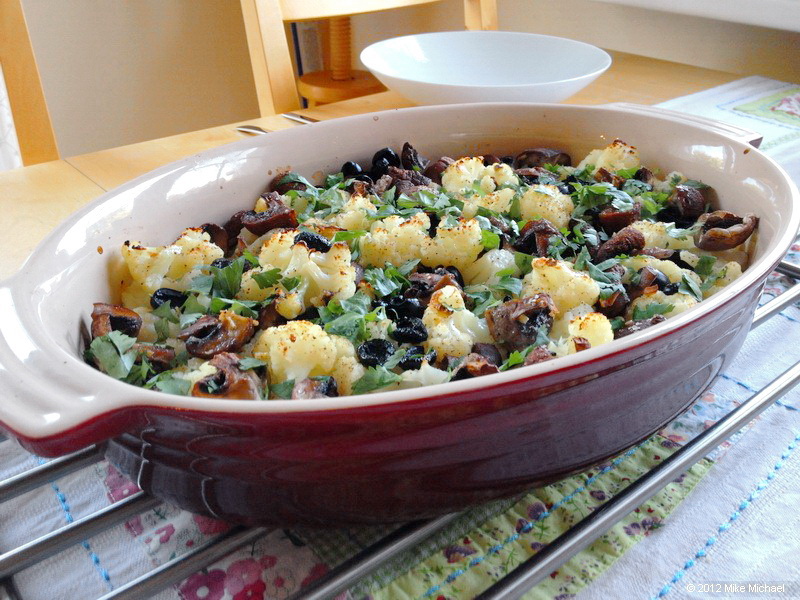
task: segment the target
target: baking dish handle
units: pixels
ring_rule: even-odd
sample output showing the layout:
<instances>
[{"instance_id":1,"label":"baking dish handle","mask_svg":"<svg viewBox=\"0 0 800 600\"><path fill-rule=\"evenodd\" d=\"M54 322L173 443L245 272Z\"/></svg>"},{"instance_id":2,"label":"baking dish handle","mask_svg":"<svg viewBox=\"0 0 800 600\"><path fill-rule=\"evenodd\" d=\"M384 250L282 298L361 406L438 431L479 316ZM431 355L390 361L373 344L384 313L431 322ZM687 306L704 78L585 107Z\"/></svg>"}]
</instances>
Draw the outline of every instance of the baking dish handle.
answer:
<instances>
[{"instance_id":1,"label":"baking dish handle","mask_svg":"<svg viewBox=\"0 0 800 600\"><path fill-rule=\"evenodd\" d=\"M107 393L86 370L80 360L66 349L46 341L42 324L36 320L25 279L20 273L0 283L0 429L18 440L26 449L43 456L63 455L93 444L102 442L132 428L136 419L136 412L124 398L115 397Z\"/></svg>"},{"instance_id":2,"label":"baking dish handle","mask_svg":"<svg viewBox=\"0 0 800 600\"><path fill-rule=\"evenodd\" d=\"M644 105L631 103L619 102L604 105L613 108L622 108L627 111L650 116L656 116L660 115L672 119L701 126L708 130L712 130L726 136L749 144L758 148L763 140L763 135L748 129L713 119L654 106Z\"/></svg>"}]
</instances>

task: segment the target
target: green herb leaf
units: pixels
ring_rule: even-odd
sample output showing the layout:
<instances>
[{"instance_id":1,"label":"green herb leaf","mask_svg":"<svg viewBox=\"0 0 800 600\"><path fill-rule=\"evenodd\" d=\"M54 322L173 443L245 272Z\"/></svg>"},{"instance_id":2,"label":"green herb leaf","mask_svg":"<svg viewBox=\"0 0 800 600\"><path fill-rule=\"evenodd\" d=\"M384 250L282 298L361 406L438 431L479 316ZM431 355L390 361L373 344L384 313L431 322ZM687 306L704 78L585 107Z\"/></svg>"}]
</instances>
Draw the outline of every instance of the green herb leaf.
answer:
<instances>
[{"instance_id":1,"label":"green herb leaf","mask_svg":"<svg viewBox=\"0 0 800 600\"><path fill-rule=\"evenodd\" d=\"M402 378L398 375L390 371L383 366L379 366L368 368L363 376L354 383L352 390L354 394L361 394L370 392L400 381Z\"/></svg>"},{"instance_id":2,"label":"green herb leaf","mask_svg":"<svg viewBox=\"0 0 800 600\"><path fill-rule=\"evenodd\" d=\"M615 317L609 320L612 330L612 331L616 331L624 327L625 323L625 319L622 317Z\"/></svg>"},{"instance_id":3,"label":"green herb leaf","mask_svg":"<svg viewBox=\"0 0 800 600\"><path fill-rule=\"evenodd\" d=\"M698 283L691 277L684 273L681 280L679 288L679 292L692 296L696 301L703 301L703 294Z\"/></svg>"},{"instance_id":4,"label":"green herb leaf","mask_svg":"<svg viewBox=\"0 0 800 600\"><path fill-rule=\"evenodd\" d=\"M324 324L325 331L331 334L338 335L346 338L355 344L366 339L366 324L364 316L353 312L348 312Z\"/></svg>"},{"instance_id":5,"label":"green herb leaf","mask_svg":"<svg viewBox=\"0 0 800 600\"><path fill-rule=\"evenodd\" d=\"M497 283L488 287L498 291L506 293L514 297L518 297L520 295L523 285L522 280L511 275L502 275Z\"/></svg>"},{"instance_id":6,"label":"green herb leaf","mask_svg":"<svg viewBox=\"0 0 800 600\"><path fill-rule=\"evenodd\" d=\"M682 183L682 185L694 188L699 190L708 189L711 187L700 181L689 179Z\"/></svg>"},{"instance_id":7,"label":"green herb leaf","mask_svg":"<svg viewBox=\"0 0 800 600\"><path fill-rule=\"evenodd\" d=\"M138 355L131 347L136 343L136 339L116 331L112 331L107 334L94 339L89 346L89 352L98 364L102 371L117 379L123 379L128 375Z\"/></svg>"},{"instance_id":8,"label":"green herb leaf","mask_svg":"<svg viewBox=\"0 0 800 600\"><path fill-rule=\"evenodd\" d=\"M261 272L252 274L252 278L261 289L269 288L277 284L281 278L281 271L278 267Z\"/></svg>"},{"instance_id":9,"label":"green herb leaf","mask_svg":"<svg viewBox=\"0 0 800 600\"><path fill-rule=\"evenodd\" d=\"M265 366L267 363L263 361L253 357L244 357L239 360L238 368L243 371Z\"/></svg>"},{"instance_id":10,"label":"green herb leaf","mask_svg":"<svg viewBox=\"0 0 800 600\"><path fill-rule=\"evenodd\" d=\"M632 319L636 321L649 319L656 315L662 314L667 314L675 308L673 304L650 303L643 307L636 305L633 310Z\"/></svg>"},{"instance_id":11,"label":"green herb leaf","mask_svg":"<svg viewBox=\"0 0 800 600\"><path fill-rule=\"evenodd\" d=\"M700 258L694 269L695 272L702 277L706 277L712 273L713 268L716 263L716 258L713 256L704 255L700 257Z\"/></svg>"},{"instance_id":12,"label":"green herb leaf","mask_svg":"<svg viewBox=\"0 0 800 600\"><path fill-rule=\"evenodd\" d=\"M348 241L356 239L362 237L368 233L364 230L354 230L352 231L337 231L334 235L333 242L344 241Z\"/></svg>"},{"instance_id":13,"label":"green herb leaf","mask_svg":"<svg viewBox=\"0 0 800 600\"><path fill-rule=\"evenodd\" d=\"M163 392L178 395L188 395L191 388L191 384L188 380L175 376L171 371L165 371L148 380L146 387L151 388L156 388Z\"/></svg>"},{"instance_id":14,"label":"green herb leaf","mask_svg":"<svg viewBox=\"0 0 800 600\"><path fill-rule=\"evenodd\" d=\"M295 383L295 379L291 379L284 382L271 384L269 389L272 396L281 399L290 399Z\"/></svg>"},{"instance_id":15,"label":"green herb leaf","mask_svg":"<svg viewBox=\"0 0 800 600\"><path fill-rule=\"evenodd\" d=\"M711 273L704 281L700 288L702 291L706 291L712 288L716 283L720 279L726 276L727 271L727 267L725 267L715 273Z\"/></svg>"},{"instance_id":16,"label":"green herb leaf","mask_svg":"<svg viewBox=\"0 0 800 600\"><path fill-rule=\"evenodd\" d=\"M294 277L283 277L281 280L281 284L287 292L290 292L299 286L301 282L301 278L298 276Z\"/></svg>"},{"instance_id":17,"label":"green herb leaf","mask_svg":"<svg viewBox=\"0 0 800 600\"><path fill-rule=\"evenodd\" d=\"M481 232L481 242L484 248L488 250L498 248L500 245L500 236L495 232L483 229Z\"/></svg>"}]
</instances>

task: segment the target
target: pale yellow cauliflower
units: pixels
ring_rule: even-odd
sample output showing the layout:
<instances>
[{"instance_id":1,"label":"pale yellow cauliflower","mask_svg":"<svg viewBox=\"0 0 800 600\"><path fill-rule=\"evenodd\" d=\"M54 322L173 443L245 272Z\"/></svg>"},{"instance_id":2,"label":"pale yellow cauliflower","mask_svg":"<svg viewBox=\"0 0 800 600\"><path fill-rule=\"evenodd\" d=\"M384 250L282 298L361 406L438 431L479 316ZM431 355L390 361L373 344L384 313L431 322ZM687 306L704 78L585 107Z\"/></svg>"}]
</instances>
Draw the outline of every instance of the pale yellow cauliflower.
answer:
<instances>
[{"instance_id":1,"label":"pale yellow cauliflower","mask_svg":"<svg viewBox=\"0 0 800 600\"><path fill-rule=\"evenodd\" d=\"M330 223L343 229L353 231L370 229L371 222L368 217L368 213L376 211L376 206L372 203L368 197L354 193L343 206L339 212L332 216L329 220Z\"/></svg>"},{"instance_id":2,"label":"pale yellow cauliflower","mask_svg":"<svg viewBox=\"0 0 800 600\"><path fill-rule=\"evenodd\" d=\"M547 293L553 300L558 310L563 313L583 304L593 305L598 299L600 291L598 284L587 273L575 270L571 263L550 258L536 258L532 260L532 270L523 280L523 285L521 296L531 296L537 293Z\"/></svg>"},{"instance_id":3,"label":"pale yellow cauliflower","mask_svg":"<svg viewBox=\"0 0 800 600\"><path fill-rule=\"evenodd\" d=\"M268 328L257 335L253 348L253 356L267 363L271 383L279 383L291 380L299 381L311 376L334 376L340 395L349 394L353 383L364 374L364 369L356 359L354 347L347 339L326 333L320 326L307 321L295 320L280 326Z\"/></svg>"},{"instance_id":4,"label":"pale yellow cauliflower","mask_svg":"<svg viewBox=\"0 0 800 600\"><path fill-rule=\"evenodd\" d=\"M424 344L426 351L434 349L439 357L447 355L459 357L469 354L474 343L492 343L492 338L485 321L466 309L460 290L454 286L446 286L432 294L430 302L423 315L423 322L428 332L428 339Z\"/></svg>"},{"instance_id":5,"label":"pale yellow cauliflower","mask_svg":"<svg viewBox=\"0 0 800 600\"><path fill-rule=\"evenodd\" d=\"M637 298L629 305L626 314L626 319L632 319L634 310L637 306L641 311L651 304L665 304L673 306L670 312L664 314L665 317L670 318L692 307L698 303L692 296L682 293L667 295L661 291L657 291L653 293L644 295Z\"/></svg>"},{"instance_id":6,"label":"pale yellow cauliflower","mask_svg":"<svg viewBox=\"0 0 800 600\"><path fill-rule=\"evenodd\" d=\"M551 337L556 339L561 338L571 341L576 337L584 338L594 347L608 343L614 340L613 331L609 320L605 315L593 311L591 306L581 305L555 321L551 330ZM571 353L575 351L574 341L567 349L571 349Z\"/></svg>"},{"instance_id":7,"label":"pale yellow cauliflower","mask_svg":"<svg viewBox=\"0 0 800 600\"><path fill-rule=\"evenodd\" d=\"M633 146L627 144L621 140L617 139L611 144L601 149L592 150L578 165L576 169L581 170L585 168L589 165L593 165L596 173L599 169L603 168L611 172L617 171L621 169L626 169L639 168L641 165L638 150Z\"/></svg>"},{"instance_id":8,"label":"pale yellow cauliflower","mask_svg":"<svg viewBox=\"0 0 800 600\"><path fill-rule=\"evenodd\" d=\"M200 273L192 270L197 266L209 264L215 260L224 256L223 249L210 241L210 236L199 228L190 228L185 230L175 242L167 246L145 247L127 241L121 248L122 256L130 274L130 279L125 279L121 286L122 300L124 305L132 308L149 306L150 296L159 288L166 287L182 291L188 289L192 278Z\"/></svg>"},{"instance_id":9,"label":"pale yellow cauliflower","mask_svg":"<svg viewBox=\"0 0 800 600\"><path fill-rule=\"evenodd\" d=\"M467 269L474 262L483 249L481 227L475 219L459 219L455 227L446 227L444 221L437 226L436 234L433 239L428 238L422 248L422 264L433 267L441 265L448 266L454 266L463 271Z\"/></svg>"},{"instance_id":10,"label":"pale yellow cauliflower","mask_svg":"<svg viewBox=\"0 0 800 600\"><path fill-rule=\"evenodd\" d=\"M430 240L428 233L430 226L430 218L423 212L419 212L406 219L399 216L391 216L374 223L369 233L361 238L360 242L361 254L360 262L365 266L372 266L383 267L386 262L396 265L401 265L409 260L421 258L423 251L428 245Z\"/></svg>"},{"instance_id":11,"label":"pale yellow cauliflower","mask_svg":"<svg viewBox=\"0 0 800 600\"><path fill-rule=\"evenodd\" d=\"M556 185L535 185L528 188L522 195L520 199L520 212L523 220L546 219L559 229L567 227L574 209L574 205L570 196L562 194Z\"/></svg>"},{"instance_id":12,"label":"pale yellow cauliflower","mask_svg":"<svg viewBox=\"0 0 800 600\"><path fill-rule=\"evenodd\" d=\"M327 253L310 249L303 243L295 244L294 240L299 231L292 229L278 231L268 239L262 248L258 258L261 266L265 270L279 268L283 277L299 277L299 284L293 290L272 289L279 296L275 299L276 311L287 319L295 318L302 313L310 306L322 306L332 299L345 299L351 297L356 292L355 277L355 269L351 263L351 251L345 242L335 242Z\"/></svg>"},{"instance_id":13,"label":"pale yellow cauliflower","mask_svg":"<svg viewBox=\"0 0 800 600\"><path fill-rule=\"evenodd\" d=\"M445 190L456 195L464 195L468 196L474 193L488 194L495 191L500 185L519 185L519 179L514 173L512 168L504 163L500 163L484 166L482 157L464 157L449 165L442 174L442 185Z\"/></svg>"},{"instance_id":14,"label":"pale yellow cauliflower","mask_svg":"<svg viewBox=\"0 0 800 600\"><path fill-rule=\"evenodd\" d=\"M488 251L465 270L462 274L468 284L484 284L489 285L498 284L500 277L496 274L501 271L505 271L514 276L519 276L519 270L516 264L514 253L504 249L493 249Z\"/></svg>"},{"instance_id":15,"label":"pale yellow cauliflower","mask_svg":"<svg viewBox=\"0 0 800 600\"><path fill-rule=\"evenodd\" d=\"M687 235L682 238L671 237L668 233L667 224L662 222L636 221L630 226L639 231L644 235L646 248L654 247L680 250L685 249L690 250L695 249L694 241L692 235Z\"/></svg>"},{"instance_id":16,"label":"pale yellow cauliflower","mask_svg":"<svg viewBox=\"0 0 800 600\"><path fill-rule=\"evenodd\" d=\"M497 213L506 213L510 210L515 192L512 188L505 188L483 195L475 195L464 199L464 204L462 212L462 216L466 218L473 218L478 212L479 208L485 208Z\"/></svg>"}]
</instances>

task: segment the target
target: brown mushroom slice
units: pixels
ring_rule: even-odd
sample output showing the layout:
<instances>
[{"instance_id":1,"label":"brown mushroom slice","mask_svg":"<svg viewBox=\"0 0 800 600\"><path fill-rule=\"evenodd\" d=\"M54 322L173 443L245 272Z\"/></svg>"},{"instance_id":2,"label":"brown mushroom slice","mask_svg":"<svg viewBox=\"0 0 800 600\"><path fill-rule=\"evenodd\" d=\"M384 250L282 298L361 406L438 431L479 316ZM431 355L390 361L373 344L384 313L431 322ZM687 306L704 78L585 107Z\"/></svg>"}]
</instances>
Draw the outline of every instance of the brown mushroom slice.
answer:
<instances>
[{"instance_id":1,"label":"brown mushroom slice","mask_svg":"<svg viewBox=\"0 0 800 600\"><path fill-rule=\"evenodd\" d=\"M291 399L309 399L329 397L335 397L339 396L337 384L334 378L329 376L323 377L313 377L300 380L295 383L291 395Z\"/></svg>"},{"instance_id":2,"label":"brown mushroom slice","mask_svg":"<svg viewBox=\"0 0 800 600\"><path fill-rule=\"evenodd\" d=\"M616 291L605 298L601 298L598 302L598 312L599 312L609 318L613 318L623 314L631 301L627 293L620 291Z\"/></svg>"},{"instance_id":3,"label":"brown mushroom slice","mask_svg":"<svg viewBox=\"0 0 800 600\"><path fill-rule=\"evenodd\" d=\"M200 226L201 230L209 235L212 242L226 252L229 250L229 239L228 232L222 227L213 223L206 223Z\"/></svg>"},{"instance_id":4,"label":"brown mushroom slice","mask_svg":"<svg viewBox=\"0 0 800 600\"><path fill-rule=\"evenodd\" d=\"M209 398L220 398L256 400L260 398L261 381L252 370L243 371L238 368L240 358L234 353L222 352L217 355L208 363L217 368L217 372L198 380L193 386L190 392L190 396Z\"/></svg>"},{"instance_id":5,"label":"brown mushroom slice","mask_svg":"<svg viewBox=\"0 0 800 600\"><path fill-rule=\"evenodd\" d=\"M193 356L207 359L223 352L236 352L246 344L254 334L258 321L235 314L231 311L223 310L217 316L207 315L202 317L181 331L177 338L185 341L187 351Z\"/></svg>"},{"instance_id":6,"label":"brown mushroom slice","mask_svg":"<svg viewBox=\"0 0 800 600\"><path fill-rule=\"evenodd\" d=\"M534 254L540 257L546 257L548 251L550 238L554 235L559 235L559 232L551 222L546 219L538 219L527 222L522 229L519 236L512 245L513 249L526 254Z\"/></svg>"},{"instance_id":7,"label":"brown mushroom slice","mask_svg":"<svg viewBox=\"0 0 800 600\"><path fill-rule=\"evenodd\" d=\"M554 316L558 312L549 294L540 293L517 300L511 300L486 311L486 321L491 335L498 343L503 344L511 350L522 350L535 343L540 329L544 327L548 331L552 325Z\"/></svg>"},{"instance_id":8,"label":"brown mushroom slice","mask_svg":"<svg viewBox=\"0 0 800 600\"><path fill-rule=\"evenodd\" d=\"M392 178L390 187L394 185L397 195L403 194L410 195L421 189L433 189L434 182L430 178L419 172L409 169L401 169L390 165L386 173Z\"/></svg>"},{"instance_id":9,"label":"brown mushroom slice","mask_svg":"<svg viewBox=\"0 0 800 600\"><path fill-rule=\"evenodd\" d=\"M587 350L591 348L591 344L588 339L578 336L572 337L572 341L575 347L576 352Z\"/></svg>"},{"instance_id":10,"label":"brown mushroom slice","mask_svg":"<svg viewBox=\"0 0 800 600\"><path fill-rule=\"evenodd\" d=\"M700 228L694 235L695 244L698 248L709 251L719 251L731 249L743 243L750 237L757 227L759 220L753 213L748 213L741 217L731 212L720 210L704 214L696 221Z\"/></svg>"},{"instance_id":11,"label":"brown mushroom slice","mask_svg":"<svg viewBox=\"0 0 800 600\"><path fill-rule=\"evenodd\" d=\"M400 158L402 166L405 169L422 172L428 166L429 162L428 160L420 156L417 150L409 143L405 142L402 148Z\"/></svg>"},{"instance_id":12,"label":"brown mushroom slice","mask_svg":"<svg viewBox=\"0 0 800 600\"><path fill-rule=\"evenodd\" d=\"M608 240L599 247L595 259L597 263L619 255L626 255L630 256L639 254L645 245L645 237L640 231L632 227L628 226L617 232Z\"/></svg>"},{"instance_id":13,"label":"brown mushroom slice","mask_svg":"<svg viewBox=\"0 0 800 600\"><path fill-rule=\"evenodd\" d=\"M649 247L641 250L640 254L650 256L657 259L664 260L668 260L672 258L675 252L673 249L662 248L658 247Z\"/></svg>"},{"instance_id":14,"label":"brown mushroom slice","mask_svg":"<svg viewBox=\"0 0 800 600\"><path fill-rule=\"evenodd\" d=\"M446 271L437 269L440 272L428 273L412 273L408 278L411 284L404 294L406 298L418 298L423 304L427 306L433 293L447 286L454 286L460 290L461 286L454 275Z\"/></svg>"},{"instance_id":15,"label":"brown mushroom slice","mask_svg":"<svg viewBox=\"0 0 800 600\"><path fill-rule=\"evenodd\" d=\"M636 321L627 321L623 327L615 331L614 338L617 339L627 336L667 320L663 315L656 315L650 318Z\"/></svg>"},{"instance_id":16,"label":"brown mushroom slice","mask_svg":"<svg viewBox=\"0 0 800 600\"><path fill-rule=\"evenodd\" d=\"M571 165L571 159L570 155L560 150L549 148L531 148L523 151L514 158L513 165L515 169L526 168L540 167L546 164L569 166Z\"/></svg>"},{"instance_id":17,"label":"brown mushroom slice","mask_svg":"<svg viewBox=\"0 0 800 600\"><path fill-rule=\"evenodd\" d=\"M134 311L123 306L104 303L93 303L91 333L93 338L106 335L112 331L117 331L134 338L138 336L142 323L142 318Z\"/></svg>"},{"instance_id":18,"label":"brown mushroom slice","mask_svg":"<svg viewBox=\"0 0 800 600\"><path fill-rule=\"evenodd\" d=\"M618 210L609 207L602 210L598 215L598 220L603 230L608 233L615 233L632 224L640 219L642 204L639 202L635 202L631 210L623 211Z\"/></svg>"},{"instance_id":19,"label":"brown mushroom slice","mask_svg":"<svg viewBox=\"0 0 800 600\"><path fill-rule=\"evenodd\" d=\"M502 364L503 361L502 356L499 350L495 345L487 343L475 343L471 349L471 352L482 356L490 363L498 366Z\"/></svg>"},{"instance_id":20,"label":"brown mushroom slice","mask_svg":"<svg viewBox=\"0 0 800 600\"><path fill-rule=\"evenodd\" d=\"M174 362L176 355L174 349L146 343L135 343L132 348L137 352L139 356L148 360L156 372L160 372L170 369Z\"/></svg>"},{"instance_id":21,"label":"brown mushroom slice","mask_svg":"<svg viewBox=\"0 0 800 600\"><path fill-rule=\"evenodd\" d=\"M550 352L546 346L542 345L534 348L525 358L522 366L528 366L550 360L556 357L554 354Z\"/></svg>"},{"instance_id":22,"label":"brown mushroom slice","mask_svg":"<svg viewBox=\"0 0 800 600\"><path fill-rule=\"evenodd\" d=\"M684 185L676 185L667 202L668 207L672 209L679 217L682 222L693 222L701 216L705 211L706 202L701 192L696 188Z\"/></svg>"},{"instance_id":23,"label":"brown mushroom slice","mask_svg":"<svg viewBox=\"0 0 800 600\"><path fill-rule=\"evenodd\" d=\"M426 167L423 174L437 184L441 185L442 181L442 174L446 169L447 167L455 162L451 157L444 156L433 162Z\"/></svg>"},{"instance_id":24,"label":"brown mushroom slice","mask_svg":"<svg viewBox=\"0 0 800 600\"><path fill-rule=\"evenodd\" d=\"M295 211L284 203L277 192L271 192L261 196L265 201L267 207L265 211L258 212L254 210L240 211L234 214L224 226L230 240L235 240L243 227L255 235L262 235L273 229L280 228L294 228L299 225Z\"/></svg>"},{"instance_id":25,"label":"brown mushroom slice","mask_svg":"<svg viewBox=\"0 0 800 600\"><path fill-rule=\"evenodd\" d=\"M500 372L497 365L490 363L483 355L476 353L472 353L463 358L460 363L451 376L451 381L462 380Z\"/></svg>"}]
</instances>

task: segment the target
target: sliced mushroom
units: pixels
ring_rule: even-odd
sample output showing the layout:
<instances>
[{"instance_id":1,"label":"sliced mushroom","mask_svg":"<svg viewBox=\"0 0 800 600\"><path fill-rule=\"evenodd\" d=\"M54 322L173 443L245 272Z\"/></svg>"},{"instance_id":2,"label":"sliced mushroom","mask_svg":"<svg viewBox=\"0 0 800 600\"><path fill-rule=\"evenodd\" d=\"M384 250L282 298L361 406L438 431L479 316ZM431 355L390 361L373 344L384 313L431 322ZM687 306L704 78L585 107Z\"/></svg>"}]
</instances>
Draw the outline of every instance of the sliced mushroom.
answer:
<instances>
[{"instance_id":1,"label":"sliced mushroom","mask_svg":"<svg viewBox=\"0 0 800 600\"><path fill-rule=\"evenodd\" d=\"M207 359L223 352L235 352L242 348L250 339L253 335L258 321L235 314L231 311L223 310L217 316L207 315L202 317L181 331L178 338L185 341L187 351L194 356Z\"/></svg>"},{"instance_id":2,"label":"sliced mushroom","mask_svg":"<svg viewBox=\"0 0 800 600\"><path fill-rule=\"evenodd\" d=\"M614 187L621 188L625 181L625 179L616 174L612 173L606 169L601 167L596 172L594 176L596 180L602 182L611 183Z\"/></svg>"},{"instance_id":3,"label":"sliced mushroom","mask_svg":"<svg viewBox=\"0 0 800 600\"><path fill-rule=\"evenodd\" d=\"M329 376L325 377L315 377L303 379L296 382L292 390L291 399L308 399L328 397L336 397L339 395L336 380L332 377Z\"/></svg>"},{"instance_id":4,"label":"sliced mushroom","mask_svg":"<svg viewBox=\"0 0 800 600\"><path fill-rule=\"evenodd\" d=\"M677 185L668 199L668 205L677 215L680 221L687 223L694 223L705 211L706 202L703 196L699 190L693 187L682 185Z\"/></svg>"},{"instance_id":5,"label":"sliced mushroom","mask_svg":"<svg viewBox=\"0 0 800 600\"><path fill-rule=\"evenodd\" d=\"M640 220L642 204L639 202L635 202L631 210L622 211L609 207L602 210L598 215L598 220L603 230L610 234L617 232L637 221Z\"/></svg>"},{"instance_id":6,"label":"sliced mushroom","mask_svg":"<svg viewBox=\"0 0 800 600\"><path fill-rule=\"evenodd\" d=\"M423 174L437 184L441 185L442 181L442 174L446 169L447 167L455 162L451 157L444 156L428 165L424 170Z\"/></svg>"},{"instance_id":7,"label":"sliced mushroom","mask_svg":"<svg viewBox=\"0 0 800 600\"><path fill-rule=\"evenodd\" d=\"M617 291L606 298L601 298L598 302L598 312L599 312L609 318L613 318L622 315L630 302L630 298L625 292Z\"/></svg>"},{"instance_id":8,"label":"sliced mushroom","mask_svg":"<svg viewBox=\"0 0 800 600\"><path fill-rule=\"evenodd\" d=\"M402 148L400 158L402 166L405 169L422 172L428 166L429 162L428 160L420 156L417 150L409 143L405 142Z\"/></svg>"},{"instance_id":9,"label":"sliced mushroom","mask_svg":"<svg viewBox=\"0 0 800 600\"><path fill-rule=\"evenodd\" d=\"M550 360L556 356L548 350L546 346L542 345L533 349L526 357L523 363L523 366L528 366L549 360Z\"/></svg>"},{"instance_id":10,"label":"sliced mushroom","mask_svg":"<svg viewBox=\"0 0 800 600\"><path fill-rule=\"evenodd\" d=\"M212 242L223 250L227 252L229 248L229 239L228 232L222 227L213 223L206 223L200 226L201 230L209 235Z\"/></svg>"},{"instance_id":11,"label":"sliced mushroom","mask_svg":"<svg viewBox=\"0 0 800 600\"><path fill-rule=\"evenodd\" d=\"M645 237L640 231L632 227L628 226L617 232L608 240L601 245L598 249L595 259L598 263L613 257L620 255L627 255L629 256L639 254L645 245Z\"/></svg>"},{"instance_id":12,"label":"sliced mushroom","mask_svg":"<svg viewBox=\"0 0 800 600\"><path fill-rule=\"evenodd\" d=\"M615 331L614 337L616 339L627 336L667 320L663 315L656 315L650 318L636 321L627 321L623 327Z\"/></svg>"},{"instance_id":13,"label":"sliced mushroom","mask_svg":"<svg viewBox=\"0 0 800 600\"><path fill-rule=\"evenodd\" d=\"M572 341L575 347L576 352L584 351L591 348L591 344L588 339L578 336L572 337Z\"/></svg>"},{"instance_id":14,"label":"sliced mushroom","mask_svg":"<svg viewBox=\"0 0 800 600\"><path fill-rule=\"evenodd\" d=\"M495 364L490 363L485 357L477 353L471 353L462 360L451 376L451 381L467 379L500 372L498 368Z\"/></svg>"},{"instance_id":15,"label":"sliced mushroom","mask_svg":"<svg viewBox=\"0 0 800 600\"><path fill-rule=\"evenodd\" d=\"M542 183L554 183L558 180L555 174L542 167L525 167L514 170L515 174L526 183L530 185Z\"/></svg>"},{"instance_id":16,"label":"sliced mushroom","mask_svg":"<svg viewBox=\"0 0 800 600\"><path fill-rule=\"evenodd\" d=\"M412 273L408 278L411 284L404 294L408 298L416 298L420 300L423 305L427 306L433 293L447 286L454 286L462 290L462 286L455 274L445 269L440 268L432 273Z\"/></svg>"},{"instance_id":17,"label":"sliced mushroom","mask_svg":"<svg viewBox=\"0 0 800 600\"><path fill-rule=\"evenodd\" d=\"M522 229L518 238L512 243L512 247L516 250L528 254L534 254L540 257L546 257L548 250L551 236L559 235L559 232L551 222L546 219L538 219L527 222Z\"/></svg>"},{"instance_id":18,"label":"sliced mushroom","mask_svg":"<svg viewBox=\"0 0 800 600\"><path fill-rule=\"evenodd\" d=\"M275 228L297 228L298 222L295 211L285 204L280 198L279 193L271 192L260 196L266 201L267 207L266 211L258 212L252 210L236 212L223 227L228 235L231 244L235 240L243 227L255 235L262 235Z\"/></svg>"},{"instance_id":19,"label":"sliced mushroom","mask_svg":"<svg viewBox=\"0 0 800 600\"><path fill-rule=\"evenodd\" d=\"M486 320L490 333L499 344L503 344L511 350L521 350L536 342L540 328L548 330L552 325L554 316L558 312L549 294L540 293L517 300L511 300L486 311Z\"/></svg>"},{"instance_id":20,"label":"sliced mushroom","mask_svg":"<svg viewBox=\"0 0 800 600\"><path fill-rule=\"evenodd\" d=\"M172 348L157 346L153 344L141 343L135 343L132 348L142 357L147 359L153 367L156 372L160 372L171 368L175 359L176 353Z\"/></svg>"},{"instance_id":21,"label":"sliced mushroom","mask_svg":"<svg viewBox=\"0 0 800 600\"><path fill-rule=\"evenodd\" d=\"M270 183L268 192L275 193L281 195L293 190L302 191L308 187L304 184L297 181L284 181L284 178L291 172L287 169L278 172L277 174Z\"/></svg>"},{"instance_id":22,"label":"sliced mushroom","mask_svg":"<svg viewBox=\"0 0 800 600\"><path fill-rule=\"evenodd\" d=\"M433 183L432 179L417 171L410 169L403 169L392 166L387 169L387 173L392 179L391 185L395 187L397 195L403 194L410 195L421 189L433 189Z\"/></svg>"},{"instance_id":23,"label":"sliced mushroom","mask_svg":"<svg viewBox=\"0 0 800 600\"><path fill-rule=\"evenodd\" d=\"M700 228L694 237L696 246L701 249L709 251L719 251L731 249L745 242L752 234L756 228L759 221L758 217L751 213L747 213L742 217L727 211L721 210L703 214L697 221Z\"/></svg>"},{"instance_id":24,"label":"sliced mushroom","mask_svg":"<svg viewBox=\"0 0 800 600\"><path fill-rule=\"evenodd\" d=\"M137 337L142 324L142 319L136 312L123 306L104 303L94 303L93 306L91 332L93 338L106 335L112 331L118 331L131 337Z\"/></svg>"},{"instance_id":25,"label":"sliced mushroom","mask_svg":"<svg viewBox=\"0 0 800 600\"><path fill-rule=\"evenodd\" d=\"M260 398L261 381L252 370L242 371L239 367L239 358L235 353L223 352L217 355L208 363L217 368L217 372L201 379L195 383L190 392L191 396L210 398L248 399L255 400Z\"/></svg>"},{"instance_id":26,"label":"sliced mushroom","mask_svg":"<svg viewBox=\"0 0 800 600\"><path fill-rule=\"evenodd\" d=\"M567 166L571 166L571 159L570 155L562 151L550 148L534 148L524 150L515 157L513 165L515 169L522 168L540 167L546 164L550 164Z\"/></svg>"},{"instance_id":27,"label":"sliced mushroom","mask_svg":"<svg viewBox=\"0 0 800 600\"><path fill-rule=\"evenodd\" d=\"M274 302L271 302L263 306L259 309L258 320L258 329L263 330L274 326L278 326L286 323L286 319L278 313Z\"/></svg>"},{"instance_id":28,"label":"sliced mushroom","mask_svg":"<svg viewBox=\"0 0 800 600\"><path fill-rule=\"evenodd\" d=\"M479 354L485 358L490 363L499 366L503 361L502 356L499 350L495 345L486 343L475 343L471 349L471 353Z\"/></svg>"},{"instance_id":29,"label":"sliced mushroom","mask_svg":"<svg viewBox=\"0 0 800 600\"><path fill-rule=\"evenodd\" d=\"M657 259L664 260L670 260L676 252L672 249L663 248L657 247L651 247L647 248L643 248L640 254L650 256Z\"/></svg>"}]
</instances>

